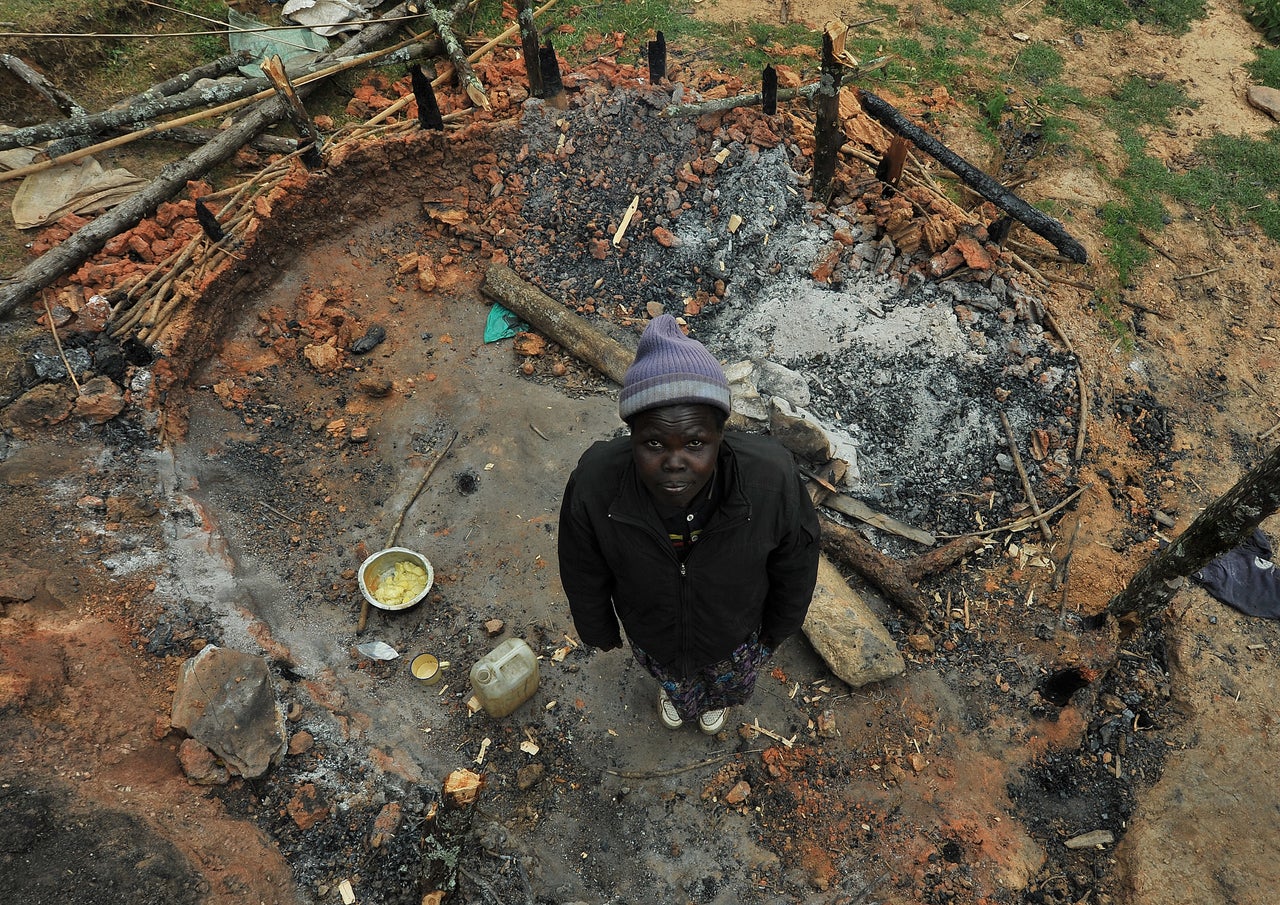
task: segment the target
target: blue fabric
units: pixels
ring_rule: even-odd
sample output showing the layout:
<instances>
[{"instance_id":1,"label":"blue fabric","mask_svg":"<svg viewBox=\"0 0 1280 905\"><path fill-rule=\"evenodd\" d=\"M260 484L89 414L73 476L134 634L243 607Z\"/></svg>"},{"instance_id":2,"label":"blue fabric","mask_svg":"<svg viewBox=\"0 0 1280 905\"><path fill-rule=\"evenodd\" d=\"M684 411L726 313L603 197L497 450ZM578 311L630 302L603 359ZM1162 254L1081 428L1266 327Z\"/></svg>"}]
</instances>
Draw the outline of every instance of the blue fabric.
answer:
<instances>
[{"instance_id":1,"label":"blue fabric","mask_svg":"<svg viewBox=\"0 0 1280 905\"><path fill-rule=\"evenodd\" d=\"M1280 619L1280 578L1272 561L1272 546L1261 529L1255 528L1252 536L1244 543L1214 560L1191 576L1218 600L1246 614L1271 619Z\"/></svg>"}]
</instances>

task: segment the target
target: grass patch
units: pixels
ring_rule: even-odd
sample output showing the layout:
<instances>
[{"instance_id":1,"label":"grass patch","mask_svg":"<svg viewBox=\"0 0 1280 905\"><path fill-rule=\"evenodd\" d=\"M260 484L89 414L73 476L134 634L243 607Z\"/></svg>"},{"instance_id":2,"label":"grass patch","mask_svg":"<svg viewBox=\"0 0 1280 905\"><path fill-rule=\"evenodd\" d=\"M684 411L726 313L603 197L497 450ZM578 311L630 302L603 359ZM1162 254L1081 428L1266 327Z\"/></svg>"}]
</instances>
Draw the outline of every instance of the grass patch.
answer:
<instances>
[{"instance_id":1,"label":"grass patch","mask_svg":"<svg viewBox=\"0 0 1280 905\"><path fill-rule=\"evenodd\" d=\"M1057 50L1045 43L1033 43L1023 49L1017 56L1013 70L1014 74L1034 86L1038 87L1047 82L1058 79L1064 71L1064 62Z\"/></svg>"},{"instance_id":2,"label":"grass patch","mask_svg":"<svg viewBox=\"0 0 1280 905\"><path fill-rule=\"evenodd\" d=\"M1107 122L1119 132L1130 131L1135 124L1153 125L1167 128L1172 125L1171 114L1178 107L1194 107L1199 105L1190 98L1180 86L1167 81L1150 81L1139 76L1131 74L1104 103Z\"/></svg>"},{"instance_id":3,"label":"grass patch","mask_svg":"<svg viewBox=\"0 0 1280 905\"><path fill-rule=\"evenodd\" d=\"M1122 351L1129 353L1133 352L1135 345L1131 325L1126 315L1109 299L1104 295L1100 294L1093 297L1092 304L1095 310L1100 315L1104 331L1118 344Z\"/></svg>"},{"instance_id":4,"label":"grass patch","mask_svg":"<svg viewBox=\"0 0 1280 905\"><path fill-rule=\"evenodd\" d=\"M993 17L999 15L1003 6L1002 0L944 0L945 6L951 11L963 16L976 14Z\"/></svg>"},{"instance_id":5,"label":"grass patch","mask_svg":"<svg viewBox=\"0 0 1280 905\"><path fill-rule=\"evenodd\" d=\"M1199 147L1207 162L1189 171L1180 182L1184 199L1193 199L1203 207L1215 209L1230 216L1233 209L1240 215L1258 225L1271 240L1280 241L1280 202L1274 175L1280 171L1280 129L1273 129L1261 138L1253 139L1223 135L1214 136Z\"/></svg>"},{"instance_id":6,"label":"grass patch","mask_svg":"<svg viewBox=\"0 0 1280 905\"><path fill-rule=\"evenodd\" d=\"M1259 47L1257 51L1256 59L1245 65L1246 70L1257 83L1280 88L1280 48L1271 48ZM1275 40L1280 41L1280 34Z\"/></svg>"},{"instance_id":7,"label":"grass patch","mask_svg":"<svg viewBox=\"0 0 1280 905\"><path fill-rule=\"evenodd\" d=\"M1205 16L1205 0L1159 0L1153 3L1142 0L1060 0L1048 0L1046 10L1074 25L1116 29L1132 21L1159 28L1174 34L1181 34L1188 30L1191 22ZM1277 2L1277 0L1261 0L1261 2Z\"/></svg>"},{"instance_id":8,"label":"grass patch","mask_svg":"<svg viewBox=\"0 0 1280 905\"><path fill-rule=\"evenodd\" d=\"M1280 0L1245 0L1244 5L1247 17L1270 41L1280 43Z\"/></svg>"}]
</instances>

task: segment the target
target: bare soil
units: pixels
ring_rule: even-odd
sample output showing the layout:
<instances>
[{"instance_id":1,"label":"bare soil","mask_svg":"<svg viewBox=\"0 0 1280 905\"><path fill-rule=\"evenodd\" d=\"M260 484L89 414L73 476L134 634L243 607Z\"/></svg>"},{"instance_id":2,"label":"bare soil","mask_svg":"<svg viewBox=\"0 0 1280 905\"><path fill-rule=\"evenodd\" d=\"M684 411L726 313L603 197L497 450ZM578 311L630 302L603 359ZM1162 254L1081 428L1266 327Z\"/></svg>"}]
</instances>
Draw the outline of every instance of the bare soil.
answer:
<instances>
[{"instance_id":1,"label":"bare soil","mask_svg":"<svg viewBox=\"0 0 1280 905\"><path fill-rule=\"evenodd\" d=\"M419 823L448 771L468 766L485 774L483 795L462 846L455 901L1270 903L1277 878L1277 625L1233 612L1187 584L1162 623L1118 635L1085 627L1144 561L1260 459L1280 412L1271 377L1277 306L1274 242L1211 211L1174 211L1156 258L1125 288L1132 343L1105 329L1090 292L1059 280L1112 286L1093 212L1112 195L1102 175L1119 167L1111 135L1086 122L1093 160L1031 157L1020 194L1066 206L1065 224L1091 251L1089 267L1062 266L1043 248L1022 252L1051 283L1002 261L995 271L1008 287L914 279L845 251L838 280L815 293L810 271L843 230L869 252L880 243L865 166L845 161L846 202L818 212L808 205L804 116L764 124L748 114L713 123L659 121L660 96L623 63L606 58L571 78L570 112L525 105L512 75L501 85L511 114L441 139L418 134L372 143L274 198L268 226L184 316L158 360L125 371L134 404L106 424L13 425L0 438L0 529L8 539L0 582L0 878L26 902L336 902L344 878L362 903L418 903ZM994 532L990 548L922 586L935 604L931 636L849 576L882 616L910 662L905 675L872 688L845 688L800 638L787 645L740 723L759 725L712 739L659 727L649 684L630 658L576 648L555 571L558 494L579 452L619 429L612 386L554 345L528 357L484 341L483 271L501 260L625 339L642 326L648 302L679 313L726 360L787 349L827 416L858 436L877 481L861 489L890 513L946 534L989 528L1026 511L1017 477L999 466L998 389L1015 393L1009 410L1020 437L1043 430L1051 455L1029 463L1043 505L1085 491L1052 521L1054 538ZM1015 29L1059 47L1079 88L1101 94L1134 69L1181 83L1201 104L1149 142L1175 167L1213 130L1259 136L1272 124L1241 97L1255 33L1223 4L1187 36L1087 31L1079 43L1030 4ZM181 663L209 642L262 654L270 661L293 732L315 740L260 779L200 788L184 778L168 713ZM908 371L942 378L950 361L856 355L866 322L970 308L986 362L940 394L988 417L963 445L927 383L903 390ZM429 463L456 431L458 439L407 517L398 541L430 556L438 578L428 602L355 633L361 552L379 548ZM504 721L468 713L466 669L498 640L524 636L545 660L535 698ZM6 404L32 385L26 362L44 340L32 312L5 326ZM714 224L734 204L755 214L773 204L770 242L713 245ZM984 165L988 152L954 105L935 118L945 141ZM452 662L441 686L422 688L405 664L423 650ZM773 4L707 2L699 12L717 19L777 15ZM608 241L633 194L648 205L620 253ZM334 336L340 367L318 371L303 351ZM394 802L405 816L391 839L374 846L374 822ZM858 11L809 2L792 11L813 25ZM1083 461L1073 461L1081 386L1091 402ZM902 85L885 95L914 115L936 102ZM376 638L404 655L387 663L359 656L353 645ZM364 357L346 351L374 323L389 339ZM1116 842L1069 850L1067 839L1107 829ZM1022 42L994 33L986 49L1011 60ZM1027 296L1051 313L1054 330L1017 305ZM888 457L905 442L918 444L915 469ZM918 22L951 19L943 7L920 3ZM413 256L429 258L434 287L423 290ZM696 161L701 179L654 181ZM664 225L687 242L667 248L650 231ZM716 81L689 68L681 76L704 92ZM795 345L816 337L833 344L827 354ZM707 163L726 147L734 154L720 172Z\"/></svg>"}]
</instances>

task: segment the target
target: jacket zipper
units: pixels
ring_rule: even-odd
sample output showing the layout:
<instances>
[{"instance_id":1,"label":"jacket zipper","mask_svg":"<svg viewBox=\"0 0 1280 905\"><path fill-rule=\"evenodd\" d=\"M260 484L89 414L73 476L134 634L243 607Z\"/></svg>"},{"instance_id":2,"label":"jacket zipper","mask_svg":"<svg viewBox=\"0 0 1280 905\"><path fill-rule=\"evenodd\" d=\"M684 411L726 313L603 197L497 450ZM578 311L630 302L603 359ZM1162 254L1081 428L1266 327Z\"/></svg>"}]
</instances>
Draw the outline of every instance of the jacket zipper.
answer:
<instances>
[{"instance_id":1,"label":"jacket zipper","mask_svg":"<svg viewBox=\"0 0 1280 905\"><path fill-rule=\"evenodd\" d=\"M607 516L621 523L640 527L648 534L657 540L659 544L676 563L680 580L679 594L680 606L680 653L679 664L682 677L688 677L692 672L692 606L689 598L688 561L692 556L695 549L691 548L685 560L680 560L665 533L657 530L647 521L623 515L617 516L611 512ZM749 513L741 518L702 531L702 537L712 534L716 534L741 523L752 521Z\"/></svg>"}]
</instances>

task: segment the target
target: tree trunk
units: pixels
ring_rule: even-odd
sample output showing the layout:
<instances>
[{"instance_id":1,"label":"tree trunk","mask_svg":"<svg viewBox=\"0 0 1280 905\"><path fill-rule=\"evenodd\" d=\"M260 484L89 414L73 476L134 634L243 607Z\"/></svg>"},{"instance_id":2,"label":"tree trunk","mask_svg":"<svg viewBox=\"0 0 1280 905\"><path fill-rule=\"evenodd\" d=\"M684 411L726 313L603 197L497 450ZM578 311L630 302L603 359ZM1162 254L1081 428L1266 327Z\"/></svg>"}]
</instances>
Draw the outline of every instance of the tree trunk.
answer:
<instances>
[{"instance_id":1,"label":"tree trunk","mask_svg":"<svg viewBox=\"0 0 1280 905\"><path fill-rule=\"evenodd\" d=\"M1087 251L1079 242L1067 233L1060 222L1033 207L916 125L890 104L872 93L858 88L857 95L866 112L893 132L908 139L954 172L970 187L1053 244L1061 253L1076 263L1087 263Z\"/></svg>"},{"instance_id":2,"label":"tree trunk","mask_svg":"<svg viewBox=\"0 0 1280 905\"><path fill-rule=\"evenodd\" d=\"M46 98L66 116L76 116L84 114L84 110L75 100L52 84L40 73L33 69L21 59L11 54L3 53L0 57L0 62L18 78Z\"/></svg>"},{"instance_id":3,"label":"tree trunk","mask_svg":"<svg viewBox=\"0 0 1280 905\"><path fill-rule=\"evenodd\" d=\"M432 3L425 4L425 14L433 22L446 53L454 67L458 83L465 91L475 107L488 111L491 106L483 85L472 69L466 51L456 37L453 30L453 23L459 12L466 7L466 0L462 1L453 11L447 13L440 10Z\"/></svg>"},{"instance_id":4,"label":"tree trunk","mask_svg":"<svg viewBox=\"0 0 1280 905\"><path fill-rule=\"evenodd\" d=\"M6 315L37 292L73 270L115 235L134 226L193 180L230 157L251 138L286 115L285 105L275 97L255 107L238 123L181 161L165 166L156 180L107 213L97 218L0 285L0 318ZM355 56L395 33L406 8L403 2L389 10L378 23L368 26L338 49L337 56ZM309 86L299 89L305 93Z\"/></svg>"},{"instance_id":5,"label":"tree trunk","mask_svg":"<svg viewBox=\"0 0 1280 905\"><path fill-rule=\"evenodd\" d=\"M1143 623L1160 614L1173 594L1166 583L1173 579L1187 577L1214 559L1244 542L1260 523L1280 509L1280 447L1277 447L1257 466L1242 478L1225 494L1209 505L1176 540L1148 562L1121 592L1110 601L1107 610L1117 618L1134 612Z\"/></svg>"},{"instance_id":6,"label":"tree trunk","mask_svg":"<svg viewBox=\"0 0 1280 905\"><path fill-rule=\"evenodd\" d=\"M503 265L493 265L487 270L482 289L483 293L498 301L576 357L619 384L634 359L634 350L611 338L559 302L523 280L514 271Z\"/></svg>"}]
</instances>

